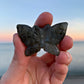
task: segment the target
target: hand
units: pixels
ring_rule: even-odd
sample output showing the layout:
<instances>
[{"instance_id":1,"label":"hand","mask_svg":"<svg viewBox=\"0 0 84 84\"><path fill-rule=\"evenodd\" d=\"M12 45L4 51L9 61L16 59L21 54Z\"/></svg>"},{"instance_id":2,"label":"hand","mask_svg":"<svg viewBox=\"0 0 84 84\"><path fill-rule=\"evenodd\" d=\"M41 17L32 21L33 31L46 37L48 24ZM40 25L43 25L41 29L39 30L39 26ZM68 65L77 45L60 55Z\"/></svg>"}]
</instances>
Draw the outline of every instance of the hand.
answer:
<instances>
[{"instance_id":1,"label":"hand","mask_svg":"<svg viewBox=\"0 0 84 84\"><path fill-rule=\"evenodd\" d=\"M21 41L18 35L19 34L14 34L13 40L15 48L14 56L12 62L9 67L6 73L2 76L1 81L1 83L0 84L62 84L65 79L66 76L68 71L68 66L72 60L72 59L71 55L66 51L72 47L73 43L72 39L68 36L65 36L64 38L59 45L60 53L61 54L57 57L48 53L47 53L40 57L36 57L36 54L32 55L33 56L26 57L24 54L25 50L25 46L24 45ZM41 27L46 26L44 25L49 24L51 25L53 18L53 17L50 13L46 12L45 12L41 14L38 18L35 23L35 25L37 25Z\"/></svg>"}]
</instances>

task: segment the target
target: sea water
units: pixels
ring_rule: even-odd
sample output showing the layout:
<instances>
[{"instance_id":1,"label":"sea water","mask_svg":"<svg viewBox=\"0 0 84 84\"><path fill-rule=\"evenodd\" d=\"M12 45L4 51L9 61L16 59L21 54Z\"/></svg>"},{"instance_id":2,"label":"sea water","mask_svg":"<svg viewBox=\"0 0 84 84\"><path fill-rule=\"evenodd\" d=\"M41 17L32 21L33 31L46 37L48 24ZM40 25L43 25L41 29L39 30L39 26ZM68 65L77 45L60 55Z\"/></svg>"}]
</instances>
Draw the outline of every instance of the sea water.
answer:
<instances>
[{"instance_id":1,"label":"sea water","mask_svg":"<svg viewBox=\"0 0 84 84\"><path fill-rule=\"evenodd\" d=\"M84 42L82 41L80 41L76 42L78 41L74 42L73 48L68 51L71 53L73 59L69 67L69 70L68 75L84 75ZM0 43L0 76L4 74L7 70L12 60L14 52L14 48L13 43ZM38 54L38 56L40 56L45 53L42 49Z\"/></svg>"}]
</instances>

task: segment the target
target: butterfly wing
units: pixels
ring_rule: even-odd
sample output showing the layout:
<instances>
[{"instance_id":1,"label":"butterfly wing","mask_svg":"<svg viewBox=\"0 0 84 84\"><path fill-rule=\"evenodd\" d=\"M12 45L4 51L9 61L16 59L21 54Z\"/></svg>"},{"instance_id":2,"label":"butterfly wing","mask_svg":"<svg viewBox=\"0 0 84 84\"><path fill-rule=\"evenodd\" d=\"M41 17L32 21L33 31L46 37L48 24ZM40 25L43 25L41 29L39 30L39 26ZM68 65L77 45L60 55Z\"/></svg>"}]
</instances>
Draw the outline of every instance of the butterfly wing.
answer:
<instances>
[{"instance_id":1,"label":"butterfly wing","mask_svg":"<svg viewBox=\"0 0 84 84\"><path fill-rule=\"evenodd\" d=\"M40 52L40 48L38 44L36 44L32 46L28 46L26 50L25 51L25 55L28 56L32 55L33 54L38 52L39 50Z\"/></svg>"},{"instance_id":2,"label":"butterfly wing","mask_svg":"<svg viewBox=\"0 0 84 84\"><path fill-rule=\"evenodd\" d=\"M55 55L58 56L59 54L59 49L55 46L57 45L52 45L48 43L45 43L45 45L44 50L47 51L47 52L53 54L51 55Z\"/></svg>"},{"instance_id":3,"label":"butterfly wing","mask_svg":"<svg viewBox=\"0 0 84 84\"><path fill-rule=\"evenodd\" d=\"M18 34L22 41L26 46L32 45L32 39L33 41L32 36L33 36L32 32L32 28L27 25L18 24L17 26L17 30Z\"/></svg>"},{"instance_id":4,"label":"butterfly wing","mask_svg":"<svg viewBox=\"0 0 84 84\"><path fill-rule=\"evenodd\" d=\"M52 44L55 42L52 42L53 40L52 32L53 33L51 30L51 26L49 25L47 25L43 28L45 28L44 31L44 47L43 47L45 51L54 55L58 56L59 54L59 50L55 44ZM55 38L54 37L54 39L55 39Z\"/></svg>"},{"instance_id":5,"label":"butterfly wing","mask_svg":"<svg viewBox=\"0 0 84 84\"><path fill-rule=\"evenodd\" d=\"M35 27L34 25L32 29L33 33L33 38L35 42L36 45L37 43L40 47L40 42L41 38L40 29L39 27L35 25Z\"/></svg>"},{"instance_id":6,"label":"butterfly wing","mask_svg":"<svg viewBox=\"0 0 84 84\"><path fill-rule=\"evenodd\" d=\"M68 24L67 22L62 22L64 23L61 23L54 25L51 27L52 37L51 42L52 40L52 44L59 44L59 43L64 37L65 36Z\"/></svg>"},{"instance_id":7,"label":"butterfly wing","mask_svg":"<svg viewBox=\"0 0 84 84\"><path fill-rule=\"evenodd\" d=\"M68 24L65 22L61 23L48 27L50 28L46 31L48 32L45 32L45 36L46 34L44 41L45 39L45 43L44 50L47 51L47 52L52 54L58 56L60 52L58 48L57 49L57 44L59 44L59 43L64 37L66 32L67 26Z\"/></svg>"},{"instance_id":8,"label":"butterfly wing","mask_svg":"<svg viewBox=\"0 0 84 84\"><path fill-rule=\"evenodd\" d=\"M40 44L39 40L40 42L39 38L40 34L39 36L39 31L35 29L37 28L38 29L35 25L33 28L32 28L27 25L17 25L17 30L18 34L20 37L22 41L26 46L27 47L25 51L25 55L28 56L29 56L39 51L40 49L40 47L39 44L40 46L39 42Z\"/></svg>"}]
</instances>

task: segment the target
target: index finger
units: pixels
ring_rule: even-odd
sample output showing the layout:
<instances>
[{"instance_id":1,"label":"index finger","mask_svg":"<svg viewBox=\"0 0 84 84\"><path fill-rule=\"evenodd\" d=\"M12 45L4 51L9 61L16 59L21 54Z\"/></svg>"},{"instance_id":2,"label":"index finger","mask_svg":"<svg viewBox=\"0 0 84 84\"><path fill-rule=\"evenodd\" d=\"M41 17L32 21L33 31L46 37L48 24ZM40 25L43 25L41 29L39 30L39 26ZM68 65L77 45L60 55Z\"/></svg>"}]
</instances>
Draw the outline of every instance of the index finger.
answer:
<instances>
[{"instance_id":1,"label":"index finger","mask_svg":"<svg viewBox=\"0 0 84 84\"><path fill-rule=\"evenodd\" d=\"M66 35L62 41L61 41L59 45L59 49L63 51L70 50L68 49L72 48L73 44L73 40L70 36Z\"/></svg>"},{"instance_id":2,"label":"index finger","mask_svg":"<svg viewBox=\"0 0 84 84\"><path fill-rule=\"evenodd\" d=\"M53 17L51 13L47 12L42 12L44 13L40 14L36 21L34 25L36 25L42 28L43 27L47 24L51 25L53 20Z\"/></svg>"}]
</instances>

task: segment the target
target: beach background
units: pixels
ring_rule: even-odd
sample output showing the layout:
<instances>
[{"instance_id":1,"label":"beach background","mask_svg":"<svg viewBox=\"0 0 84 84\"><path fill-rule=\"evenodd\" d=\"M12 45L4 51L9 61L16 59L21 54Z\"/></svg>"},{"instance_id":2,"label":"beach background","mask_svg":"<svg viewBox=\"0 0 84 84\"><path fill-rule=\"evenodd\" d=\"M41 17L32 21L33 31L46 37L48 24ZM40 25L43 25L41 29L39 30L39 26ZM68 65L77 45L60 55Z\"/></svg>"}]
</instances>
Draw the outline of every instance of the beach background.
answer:
<instances>
[{"instance_id":1,"label":"beach background","mask_svg":"<svg viewBox=\"0 0 84 84\"><path fill-rule=\"evenodd\" d=\"M83 78L84 80L84 41L74 41L74 43L73 48L68 51L71 53L73 59L72 62L69 67L69 72L68 73L64 84L70 84L68 82L72 83L71 82L73 83L71 84L76 84L74 83L79 84L83 84L79 82L84 82ZM12 60L14 52L14 48L13 43L0 43L0 76L2 76L7 70ZM45 53L42 49L38 54L38 56L40 56Z\"/></svg>"},{"instance_id":2,"label":"beach background","mask_svg":"<svg viewBox=\"0 0 84 84\"><path fill-rule=\"evenodd\" d=\"M13 57L14 51L14 47L12 42L13 38L13 34L17 32L16 29L16 25L19 24L26 24L32 27L34 24L39 15L43 12L50 12L53 16L53 21L52 25L56 24L57 23L64 22L68 22L68 26L66 35L68 35L73 38L74 43L73 48L68 51L71 53L73 59L72 62L69 67L69 71L68 73L65 81L64 84L84 84L84 50L84 0L0 0L0 76L1 76L7 71L8 67L10 64ZM41 52L38 53L38 56L40 56L45 53L42 49Z\"/></svg>"}]
</instances>

